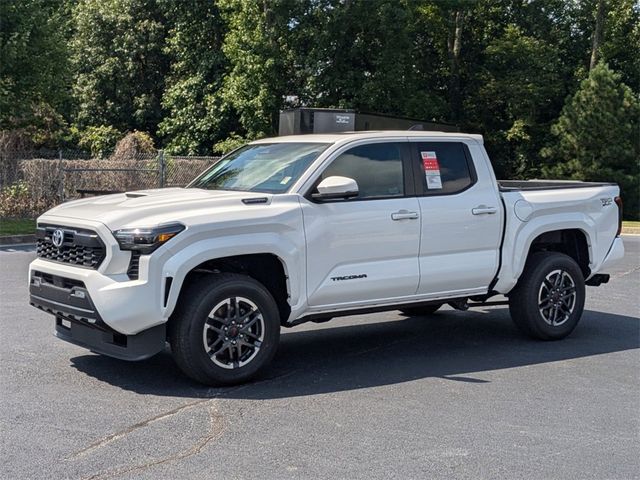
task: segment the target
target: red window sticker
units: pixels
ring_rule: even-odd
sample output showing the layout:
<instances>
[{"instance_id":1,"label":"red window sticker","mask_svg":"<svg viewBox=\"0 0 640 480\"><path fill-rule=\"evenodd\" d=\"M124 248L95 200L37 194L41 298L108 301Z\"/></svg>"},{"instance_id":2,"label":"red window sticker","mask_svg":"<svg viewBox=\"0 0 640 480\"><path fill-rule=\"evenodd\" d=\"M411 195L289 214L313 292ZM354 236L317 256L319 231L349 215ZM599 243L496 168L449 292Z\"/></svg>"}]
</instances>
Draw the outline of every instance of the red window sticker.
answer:
<instances>
[{"instance_id":1,"label":"red window sticker","mask_svg":"<svg viewBox=\"0 0 640 480\"><path fill-rule=\"evenodd\" d=\"M425 152L420 152L425 173L425 177L427 189L442 189L442 179L441 179L439 163L437 157L436 152L432 151L423 151Z\"/></svg>"},{"instance_id":2,"label":"red window sticker","mask_svg":"<svg viewBox=\"0 0 640 480\"><path fill-rule=\"evenodd\" d=\"M425 172L431 172L440 170L436 152L432 151L425 151L421 153L423 165Z\"/></svg>"}]
</instances>

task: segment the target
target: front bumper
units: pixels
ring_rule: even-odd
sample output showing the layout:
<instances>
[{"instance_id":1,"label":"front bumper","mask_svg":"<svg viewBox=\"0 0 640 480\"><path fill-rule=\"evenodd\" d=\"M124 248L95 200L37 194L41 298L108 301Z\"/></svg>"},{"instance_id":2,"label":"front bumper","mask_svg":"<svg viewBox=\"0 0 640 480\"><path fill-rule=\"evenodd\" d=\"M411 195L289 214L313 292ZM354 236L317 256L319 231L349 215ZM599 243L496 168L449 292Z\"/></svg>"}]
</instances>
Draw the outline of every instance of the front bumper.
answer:
<instances>
[{"instance_id":1,"label":"front bumper","mask_svg":"<svg viewBox=\"0 0 640 480\"><path fill-rule=\"evenodd\" d=\"M35 307L54 315L56 319L56 336L64 340L102 354L126 360L141 360L156 354L164 348L166 336L165 324L160 324L133 335L126 335L115 330L104 322L91 297L84 282L47 273L32 269L30 277L30 303Z\"/></svg>"}]
</instances>

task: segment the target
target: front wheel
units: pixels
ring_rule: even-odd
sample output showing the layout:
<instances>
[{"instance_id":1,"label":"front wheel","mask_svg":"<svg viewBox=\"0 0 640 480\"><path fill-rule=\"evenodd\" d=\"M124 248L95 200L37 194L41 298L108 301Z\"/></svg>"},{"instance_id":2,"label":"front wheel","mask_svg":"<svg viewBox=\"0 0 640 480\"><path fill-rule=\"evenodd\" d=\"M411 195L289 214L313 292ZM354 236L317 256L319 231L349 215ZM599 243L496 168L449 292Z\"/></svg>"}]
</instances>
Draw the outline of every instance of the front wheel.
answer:
<instances>
[{"instance_id":1,"label":"front wheel","mask_svg":"<svg viewBox=\"0 0 640 480\"><path fill-rule=\"evenodd\" d=\"M545 340L554 340L561 339L569 335L577 325L582 315L585 299L585 286L583 273L575 261L565 254L554 252L539 252L531 255L516 286L509 295L509 307L511 316L515 324L525 333L535 338Z\"/></svg>"},{"instance_id":2,"label":"front wheel","mask_svg":"<svg viewBox=\"0 0 640 480\"><path fill-rule=\"evenodd\" d=\"M223 273L203 276L185 288L178 306L170 321L169 338L173 356L180 369L191 378L208 385L228 385L243 382L257 375L272 359L279 343L280 323L278 309L274 299L265 287L254 279L245 275Z\"/></svg>"}]
</instances>

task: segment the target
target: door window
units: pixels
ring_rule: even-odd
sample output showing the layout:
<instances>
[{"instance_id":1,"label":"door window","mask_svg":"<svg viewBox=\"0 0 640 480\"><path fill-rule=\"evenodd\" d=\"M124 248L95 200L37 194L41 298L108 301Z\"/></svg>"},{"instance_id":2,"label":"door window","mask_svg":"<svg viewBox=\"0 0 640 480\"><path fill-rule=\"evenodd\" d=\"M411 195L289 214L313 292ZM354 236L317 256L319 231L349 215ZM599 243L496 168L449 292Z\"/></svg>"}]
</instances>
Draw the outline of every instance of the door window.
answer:
<instances>
[{"instance_id":1,"label":"door window","mask_svg":"<svg viewBox=\"0 0 640 480\"><path fill-rule=\"evenodd\" d=\"M333 176L342 176L354 179L358 183L359 193L356 199L400 197L405 196L402 154L402 143L377 143L375 144L361 145L350 149L339 155L327 168L323 173L321 179Z\"/></svg>"},{"instance_id":2,"label":"door window","mask_svg":"<svg viewBox=\"0 0 640 480\"><path fill-rule=\"evenodd\" d=\"M465 145L458 142L430 142L426 143L417 143L419 167L419 180L422 184L422 192L426 195L433 195L454 194L465 190L475 183L476 179L475 171L467 153Z\"/></svg>"}]
</instances>

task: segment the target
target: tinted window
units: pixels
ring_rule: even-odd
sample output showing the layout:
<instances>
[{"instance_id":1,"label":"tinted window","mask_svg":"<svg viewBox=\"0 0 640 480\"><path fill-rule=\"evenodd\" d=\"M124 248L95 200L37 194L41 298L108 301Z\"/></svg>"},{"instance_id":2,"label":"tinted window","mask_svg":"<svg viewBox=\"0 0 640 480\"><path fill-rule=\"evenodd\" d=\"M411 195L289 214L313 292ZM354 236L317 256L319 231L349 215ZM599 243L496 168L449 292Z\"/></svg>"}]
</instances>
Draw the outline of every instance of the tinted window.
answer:
<instances>
[{"instance_id":1,"label":"tinted window","mask_svg":"<svg viewBox=\"0 0 640 480\"><path fill-rule=\"evenodd\" d=\"M448 194L460 192L475 183L475 175L472 171L465 155L465 149L462 143L444 142L417 143L421 174L420 178L423 184L424 193L428 195Z\"/></svg>"},{"instance_id":2,"label":"tinted window","mask_svg":"<svg viewBox=\"0 0 640 480\"><path fill-rule=\"evenodd\" d=\"M328 144L308 143L286 143L254 144L245 146L229 154L189 184L189 188L199 188L213 190L233 190L276 193L282 193L287 191L318 156L327 148Z\"/></svg>"},{"instance_id":3,"label":"tinted window","mask_svg":"<svg viewBox=\"0 0 640 480\"><path fill-rule=\"evenodd\" d=\"M381 197L400 197L404 195L403 167L402 163L401 144L395 143L377 143L379 144L362 145L348 150L336 158L323 173L322 179L332 176L342 176L354 179L357 183L359 188L358 199Z\"/></svg>"}]
</instances>

